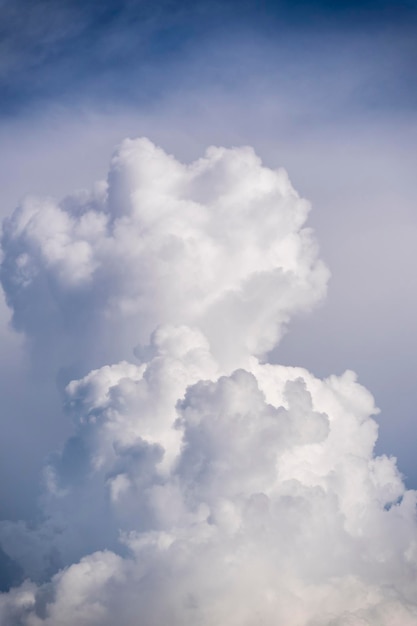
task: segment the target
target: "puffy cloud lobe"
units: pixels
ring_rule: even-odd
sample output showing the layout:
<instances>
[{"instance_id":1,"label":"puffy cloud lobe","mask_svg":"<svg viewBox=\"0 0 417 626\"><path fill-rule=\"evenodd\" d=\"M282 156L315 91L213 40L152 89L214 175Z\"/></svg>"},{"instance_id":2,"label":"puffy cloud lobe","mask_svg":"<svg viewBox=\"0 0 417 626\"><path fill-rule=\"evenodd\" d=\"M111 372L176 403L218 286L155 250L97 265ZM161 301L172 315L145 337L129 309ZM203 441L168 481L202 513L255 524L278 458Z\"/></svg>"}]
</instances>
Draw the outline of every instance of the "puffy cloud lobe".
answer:
<instances>
[{"instance_id":1,"label":"puffy cloud lobe","mask_svg":"<svg viewBox=\"0 0 417 626\"><path fill-rule=\"evenodd\" d=\"M153 331L161 324L188 325L202 329L209 342L214 356L229 370L242 365L249 354L264 354L275 345L291 316L312 307L325 293L328 271L317 257L317 247L309 229L303 228L310 207L293 189L284 170L273 171L263 166L251 148L209 148L204 158L185 166L146 139L124 141L112 160L107 182L98 184L90 194L79 193L59 203L51 199L27 198L4 225L2 280L17 328L22 330L45 352L59 349L59 366L81 358L87 363L102 363L130 357L132 337L144 345L148 344Z\"/></svg>"},{"instance_id":2,"label":"puffy cloud lobe","mask_svg":"<svg viewBox=\"0 0 417 626\"><path fill-rule=\"evenodd\" d=\"M154 626L168 621L174 625L227 623L233 625L286 623L290 626L416 625L417 526L415 492L406 491L393 459L372 456L378 428L370 415L376 412L371 395L357 383L352 372L320 381L303 369L260 364L255 358L248 369L219 377L203 335L185 327L164 327L155 332L149 351L149 361L137 366L126 362L102 368L67 386L68 402L77 422L78 447L69 445L51 464L44 509L47 519L38 530L2 526L10 554L41 581L51 573L51 554L55 552L56 567L68 566L52 576L51 581L37 586L27 583L2 597L4 622L26 625L109 624ZM30 550L25 549L26 564L13 546L23 545L33 543L38 562L27 563ZM84 450L88 464L79 463L79 448ZM64 463L65 455L72 455L72 462Z\"/></svg>"},{"instance_id":3,"label":"puffy cloud lobe","mask_svg":"<svg viewBox=\"0 0 417 626\"><path fill-rule=\"evenodd\" d=\"M73 562L93 549L117 546L120 528L150 524L154 512L146 505L146 489L154 483L159 484L170 470L179 452L181 441L180 431L173 427L177 419L176 404L184 395L187 386L203 378L217 376L217 367L208 351L207 340L198 332L185 327L159 329L153 334L149 352L153 356L148 364L136 365L125 362L91 371L83 380L71 382L67 388L67 405L75 420L78 430L69 440L60 455L54 455L45 470L46 491L42 505L45 522L38 530L30 531L21 523L0 522L0 534L10 554L21 563L28 575L37 580L46 578L53 569Z\"/></svg>"},{"instance_id":4,"label":"puffy cloud lobe","mask_svg":"<svg viewBox=\"0 0 417 626\"><path fill-rule=\"evenodd\" d=\"M37 525L0 521L0 540L3 549L24 571L27 581L0 597L0 622L6 626L159 626L166 623L176 626L254 626L417 626L417 540L416 493L406 490L393 458L373 456L378 427L371 416L377 412L371 394L357 383L353 371L321 381L305 370L263 363L257 358L273 346L291 315L309 308L323 296L328 272L318 260L312 233L303 228L309 206L295 194L284 172L265 169L251 149L209 149L205 157L186 167L146 140L126 141L114 156L107 183L97 185L91 194L78 194L61 202L27 199L4 226L2 278L16 324L56 368L77 359L86 374L66 386L66 407L75 422L74 434L45 467L42 518ZM135 342L136 364L126 360Z\"/></svg>"}]
</instances>

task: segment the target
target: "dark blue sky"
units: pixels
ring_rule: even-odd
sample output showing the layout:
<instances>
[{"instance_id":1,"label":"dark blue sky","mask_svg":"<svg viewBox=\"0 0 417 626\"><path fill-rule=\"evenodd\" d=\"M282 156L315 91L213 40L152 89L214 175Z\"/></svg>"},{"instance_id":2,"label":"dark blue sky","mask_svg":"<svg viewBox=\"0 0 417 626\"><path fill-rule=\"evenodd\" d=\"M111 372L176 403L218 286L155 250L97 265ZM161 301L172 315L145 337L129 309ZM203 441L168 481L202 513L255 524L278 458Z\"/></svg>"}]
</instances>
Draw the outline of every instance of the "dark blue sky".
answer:
<instances>
[{"instance_id":1,"label":"dark blue sky","mask_svg":"<svg viewBox=\"0 0 417 626\"><path fill-rule=\"evenodd\" d=\"M4 0L0 4L0 111L5 115L15 115L29 106L44 105L48 102L97 99L133 101L151 99L170 87L170 80L182 80L178 68L182 61L212 43L251 40L299 42L308 56L327 42L327 53L343 62L343 48L349 45L350 37L360 35L365 46L364 55L375 53L380 57L382 75L374 78L384 83L386 101L412 106L416 105L415 86L417 7L415 2L385 0L338 2L302 0L273 2L269 0L189 1L160 0L153 2L130 0L99 2L92 0ZM372 102L381 96L362 95ZM221 80L221 62L216 69Z\"/></svg>"}]
</instances>

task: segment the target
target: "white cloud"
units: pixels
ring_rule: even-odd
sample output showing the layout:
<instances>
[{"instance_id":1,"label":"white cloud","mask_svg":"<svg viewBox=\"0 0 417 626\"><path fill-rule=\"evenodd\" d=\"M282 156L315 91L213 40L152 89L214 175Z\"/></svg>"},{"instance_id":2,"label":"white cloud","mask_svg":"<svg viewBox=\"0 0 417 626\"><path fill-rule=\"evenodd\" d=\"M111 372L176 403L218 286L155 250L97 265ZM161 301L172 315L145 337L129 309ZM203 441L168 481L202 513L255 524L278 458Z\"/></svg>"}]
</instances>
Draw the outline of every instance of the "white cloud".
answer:
<instances>
[{"instance_id":1,"label":"white cloud","mask_svg":"<svg viewBox=\"0 0 417 626\"><path fill-rule=\"evenodd\" d=\"M69 625L73 623L111 625L204 624L284 624L299 626L324 624L388 626L417 624L417 608L414 582L417 571L416 493L406 491L393 459L372 456L377 427L370 414L376 411L371 395L356 382L352 373L320 381L303 369L252 363L251 371L240 370L218 379L199 334L182 329L163 329L164 340L150 362L139 367L125 363L95 371L68 387L68 398L78 422L77 446L69 445L51 467L55 482L44 502L45 523L36 531L10 525L1 529L10 553L27 570L44 578L54 554L57 564L68 565L43 586L24 586L2 597L4 623ZM87 463L81 464L79 450L85 450ZM34 555L30 562L30 541Z\"/></svg>"},{"instance_id":2,"label":"white cloud","mask_svg":"<svg viewBox=\"0 0 417 626\"><path fill-rule=\"evenodd\" d=\"M148 343L151 334L158 325L169 323L197 326L206 334L215 357L229 369L238 366L248 354L265 354L275 345L290 318L296 313L310 308L323 297L328 276L326 268L317 258L317 248L309 229L303 228L310 205L296 194L283 170L273 171L263 166L251 148L209 148L205 157L187 166L180 163L145 139L125 141L113 158L107 183L97 184L92 194L78 194L59 203L51 199L27 198L5 224L2 280L8 299L14 310L14 323L38 345L57 353L60 366L92 353L101 355L101 361L129 357L133 337L142 344Z\"/></svg>"},{"instance_id":3,"label":"white cloud","mask_svg":"<svg viewBox=\"0 0 417 626\"><path fill-rule=\"evenodd\" d=\"M43 519L36 526L1 521L0 538L4 549L33 581L0 596L0 621L7 626L113 625L130 626L188 625L269 626L417 626L417 529L415 492L406 490L393 458L373 455L378 427L371 416L377 412L371 394L357 382L352 371L320 381L305 369L266 364L257 359L274 345L291 315L308 309L323 296L327 277L310 232L303 228L309 206L294 192L285 174L264 168L251 149L209 149L205 157L186 167L145 140L125 141L113 159L107 185L98 185L92 194L74 196L62 202L27 200L5 225L3 280L18 325L37 346L55 342L51 355L58 361L67 345L72 357L88 364L89 354L118 356L119 347L140 342L135 351L139 363L103 364L66 387L66 402L76 430L61 452L52 456L45 470L45 491L41 502Z\"/></svg>"}]
</instances>

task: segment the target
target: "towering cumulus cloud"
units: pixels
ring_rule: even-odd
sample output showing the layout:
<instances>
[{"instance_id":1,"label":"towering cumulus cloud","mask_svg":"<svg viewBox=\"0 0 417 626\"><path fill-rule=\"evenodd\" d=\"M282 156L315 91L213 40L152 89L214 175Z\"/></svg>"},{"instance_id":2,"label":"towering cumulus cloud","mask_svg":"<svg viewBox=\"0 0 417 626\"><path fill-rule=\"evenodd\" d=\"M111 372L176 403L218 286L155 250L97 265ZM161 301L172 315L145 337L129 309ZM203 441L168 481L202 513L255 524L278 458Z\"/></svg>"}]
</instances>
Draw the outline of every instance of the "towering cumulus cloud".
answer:
<instances>
[{"instance_id":1,"label":"towering cumulus cloud","mask_svg":"<svg viewBox=\"0 0 417 626\"><path fill-rule=\"evenodd\" d=\"M98 184L91 194L78 194L62 201L27 199L4 225L2 279L16 328L26 333L35 364L47 358L52 371L75 364L84 374L66 386L66 406L74 421L74 433L60 452L52 454L46 467L39 524L0 522L1 548L23 569L25 581L0 596L0 624L7 626L162 626L417 626L417 540L416 493L406 490L393 459L372 454L377 435L373 398L350 372L321 381L303 369L267 364L266 355L277 342L291 316L309 309L324 296L328 272L318 258L312 233L304 227L309 205L294 192L284 171L266 169L251 149L209 149L205 157L185 167L146 140L125 141L114 157L107 182Z\"/></svg>"},{"instance_id":2,"label":"towering cumulus cloud","mask_svg":"<svg viewBox=\"0 0 417 626\"><path fill-rule=\"evenodd\" d=\"M324 295L327 271L317 257L316 247L308 229L302 229L310 206L292 188L285 171L274 172L264 167L251 148L236 149L210 148L205 157L186 167L145 139L135 141L126 140L112 160L107 182L96 185L93 194L77 194L59 204L52 200L27 199L5 224L3 246L5 252L2 279L9 302L13 309L15 326L28 334L39 349L46 350L48 345L57 366L75 359L86 360L130 357L133 340L144 345L149 343L151 334L158 325L166 324L198 326L205 335L216 358L229 370L241 365L247 356L264 354L274 346L290 316L311 306Z\"/></svg>"}]
</instances>

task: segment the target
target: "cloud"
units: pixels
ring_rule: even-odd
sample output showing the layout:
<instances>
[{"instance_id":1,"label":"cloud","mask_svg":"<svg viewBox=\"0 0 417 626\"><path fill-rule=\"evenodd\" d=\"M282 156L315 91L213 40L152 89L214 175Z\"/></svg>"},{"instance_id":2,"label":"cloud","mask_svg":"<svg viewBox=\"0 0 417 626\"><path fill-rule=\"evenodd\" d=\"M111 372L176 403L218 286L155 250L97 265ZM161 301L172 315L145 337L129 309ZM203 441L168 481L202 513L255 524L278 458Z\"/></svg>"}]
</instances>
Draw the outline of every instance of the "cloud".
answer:
<instances>
[{"instance_id":1,"label":"cloud","mask_svg":"<svg viewBox=\"0 0 417 626\"><path fill-rule=\"evenodd\" d=\"M275 345L292 315L311 309L324 295L329 272L319 260L313 234L304 226L309 207L293 189L285 172L265 168L251 148L210 148L202 158L186 166L145 139L125 141L114 155L106 183L98 183L91 193L78 193L63 200L27 198L4 224L2 279L15 324L28 339L36 363L43 357L50 372L74 362L93 369L65 385L65 405L74 422L74 432L60 452L51 454L44 470L44 486L37 523L0 521L0 541L8 563L27 580L0 596L0 619L5 626L136 625L147 626L200 624L318 626L417 626L417 600L414 584L417 571L416 493L406 489L394 459L373 454L377 435L374 400L351 372L321 380L304 369L264 363L266 353Z\"/></svg>"},{"instance_id":2,"label":"cloud","mask_svg":"<svg viewBox=\"0 0 417 626\"><path fill-rule=\"evenodd\" d=\"M393 459L372 456L378 428L370 415L376 411L371 394L358 384L352 372L322 381L302 369L262 364L254 358L250 371L240 370L219 379L202 335L185 327L167 328L154 338L154 356L139 366L123 363L102 368L67 386L68 401L77 423L76 438L50 463L44 505L45 523L36 530L2 524L2 536L9 553L34 578L43 579L49 573L66 565L43 584L26 583L1 596L0 614L5 624L111 624L155 626L168 621L177 626L197 623L262 624L317 625L416 625L417 619L415 588L417 527L415 510L416 494L405 489Z\"/></svg>"},{"instance_id":3,"label":"cloud","mask_svg":"<svg viewBox=\"0 0 417 626\"><path fill-rule=\"evenodd\" d=\"M99 363L130 356L132 337L144 347L157 325L170 323L197 326L205 335L215 356L225 368L238 367L249 354L262 355L275 346L290 318L298 312L308 310L324 296L329 271L317 257L317 247L309 229L303 228L310 207L293 189L284 170L273 171L264 167L251 148L210 148L204 157L189 165L182 164L145 139L124 141L112 160L107 182L98 183L92 193L72 196L59 203L52 199L27 198L5 223L3 239L4 258L1 277L16 328L25 332L36 350L56 366L70 365L77 359L95 366L94 356L100 355Z\"/></svg>"}]
</instances>

